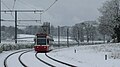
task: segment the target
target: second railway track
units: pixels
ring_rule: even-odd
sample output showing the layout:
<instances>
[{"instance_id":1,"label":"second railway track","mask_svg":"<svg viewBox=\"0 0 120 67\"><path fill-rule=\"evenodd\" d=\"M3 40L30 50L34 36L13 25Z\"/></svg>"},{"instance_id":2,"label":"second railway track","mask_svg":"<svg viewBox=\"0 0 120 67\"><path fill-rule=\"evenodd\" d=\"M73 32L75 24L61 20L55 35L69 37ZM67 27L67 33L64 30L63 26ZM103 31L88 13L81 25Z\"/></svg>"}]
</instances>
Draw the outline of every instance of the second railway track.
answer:
<instances>
[{"instance_id":1,"label":"second railway track","mask_svg":"<svg viewBox=\"0 0 120 67\"><path fill-rule=\"evenodd\" d=\"M28 53L28 50L19 50L21 51L17 51L10 54L4 59L4 67L8 67L7 61L9 57L13 56L15 54L22 52L26 52L27 51ZM30 51L30 50L29 49L29 51ZM20 61L20 60L19 59L19 61Z\"/></svg>"},{"instance_id":2,"label":"second railway track","mask_svg":"<svg viewBox=\"0 0 120 67\"><path fill-rule=\"evenodd\" d=\"M24 67L29 67L27 65L23 63L21 59L22 55L31 51L34 51L32 50L26 50L25 52L21 53L19 57L18 58L20 62Z\"/></svg>"},{"instance_id":3,"label":"second railway track","mask_svg":"<svg viewBox=\"0 0 120 67\"><path fill-rule=\"evenodd\" d=\"M36 53L35 56L37 59L49 66L54 67L55 67L55 66L41 59L36 55L39 53Z\"/></svg>"},{"instance_id":4,"label":"second railway track","mask_svg":"<svg viewBox=\"0 0 120 67\"><path fill-rule=\"evenodd\" d=\"M46 56L51 59L62 64L72 67L77 67L77 66L64 62L51 57L49 55L48 56L46 52L45 54Z\"/></svg>"},{"instance_id":5,"label":"second railway track","mask_svg":"<svg viewBox=\"0 0 120 67\"><path fill-rule=\"evenodd\" d=\"M39 57L40 56L42 57L39 58L37 54L39 53L35 53L35 57L40 61L48 66L53 67L67 67L65 66L72 67L77 67L75 65L69 64L65 62L61 61L49 56L47 53L40 53ZM34 51L32 50L19 50L21 51L17 51L10 54L4 59L4 67L9 67L10 63L8 64L7 62L9 57L10 57L16 54L18 55L18 61L19 59L18 63L19 61L23 67L28 67L25 63L27 62L23 63L22 56L27 53L31 51ZM18 54L19 52L19 56ZM34 53L33 52L33 54L34 54ZM42 59L41 60L41 58L42 58ZM15 60L15 62L16 62L16 61ZM19 65L18 64L18 66L19 66ZM41 66L41 65L40 64L40 66ZM21 67L21 66L20 65L20 67Z\"/></svg>"},{"instance_id":6,"label":"second railway track","mask_svg":"<svg viewBox=\"0 0 120 67\"><path fill-rule=\"evenodd\" d=\"M64 62L53 58L47 55L47 53L36 53L35 55L38 60L48 65L48 66L55 67L77 67L77 66ZM41 54L39 56L36 54Z\"/></svg>"}]
</instances>

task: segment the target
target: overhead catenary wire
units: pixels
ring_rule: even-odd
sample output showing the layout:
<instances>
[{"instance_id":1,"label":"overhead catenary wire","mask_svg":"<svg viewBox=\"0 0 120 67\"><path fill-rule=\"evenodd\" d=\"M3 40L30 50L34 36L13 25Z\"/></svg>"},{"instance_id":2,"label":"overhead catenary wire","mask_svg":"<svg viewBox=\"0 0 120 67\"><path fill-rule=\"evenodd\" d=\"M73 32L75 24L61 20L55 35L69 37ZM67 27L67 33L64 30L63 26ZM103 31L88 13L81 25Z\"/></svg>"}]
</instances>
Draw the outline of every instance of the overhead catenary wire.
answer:
<instances>
[{"instance_id":1,"label":"overhead catenary wire","mask_svg":"<svg viewBox=\"0 0 120 67\"><path fill-rule=\"evenodd\" d=\"M4 6L9 10L12 10L2 1L1 1ZM12 11L11 14L12 18L14 18L13 14L12 16Z\"/></svg>"},{"instance_id":2,"label":"overhead catenary wire","mask_svg":"<svg viewBox=\"0 0 120 67\"><path fill-rule=\"evenodd\" d=\"M14 0L13 7L12 9L13 11L16 3L16 0ZM12 11L11 14L12 16Z\"/></svg>"},{"instance_id":3,"label":"overhead catenary wire","mask_svg":"<svg viewBox=\"0 0 120 67\"><path fill-rule=\"evenodd\" d=\"M6 8L10 10L10 9L2 0L1 2Z\"/></svg>"},{"instance_id":4,"label":"overhead catenary wire","mask_svg":"<svg viewBox=\"0 0 120 67\"><path fill-rule=\"evenodd\" d=\"M42 17L41 16L44 13L47 11L59 0L56 0L46 9L42 13L40 13L40 21ZM22 1L24 1L18 0L19 2L21 2L22 4L24 4L30 7L30 8L35 8L29 4ZM16 1L16 0L13 1ZM14 2L15 3L15 2ZM36 8L35 9L36 9ZM29 16L30 17L30 16ZM41 21L40 22L41 22Z\"/></svg>"},{"instance_id":5,"label":"overhead catenary wire","mask_svg":"<svg viewBox=\"0 0 120 67\"><path fill-rule=\"evenodd\" d=\"M37 10L34 6L34 5L26 3L20 0L17 1L24 5L34 9ZM32 6L31 7L31 5L32 5Z\"/></svg>"},{"instance_id":6,"label":"overhead catenary wire","mask_svg":"<svg viewBox=\"0 0 120 67\"><path fill-rule=\"evenodd\" d=\"M14 10L16 2L16 1L21 2L21 3L26 5L30 7L32 6L30 5L29 4L24 2L20 0L14 0L13 7L12 7L12 11L10 8L4 3L2 4L6 5L4 6L8 8L6 9L9 9L11 12L12 14L12 12L13 9ZM41 20L42 17L41 16L42 14L50 9L58 0L55 0L47 9L43 10L43 12L40 12L40 20ZM11 15L13 18L15 17L11 14ZM32 7L33 9L33 6ZM35 7L35 9L36 9L36 8ZM29 15L29 17L30 17L30 16ZM42 21L40 21L40 22L41 22Z\"/></svg>"},{"instance_id":7,"label":"overhead catenary wire","mask_svg":"<svg viewBox=\"0 0 120 67\"><path fill-rule=\"evenodd\" d=\"M16 0L14 0L13 7L12 9L14 9L16 2Z\"/></svg>"},{"instance_id":8,"label":"overhead catenary wire","mask_svg":"<svg viewBox=\"0 0 120 67\"><path fill-rule=\"evenodd\" d=\"M38 10L34 7L35 6L28 3L24 2L20 0L17 1L20 2L22 4L34 9L36 10ZM34 19L32 15L31 17L29 14L25 14L32 19ZM26 0L24 0L24 1L25 1ZM40 11L40 13L41 13L41 12ZM41 21L40 20L40 22L41 22Z\"/></svg>"},{"instance_id":9,"label":"overhead catenary wire","mask_svg":"<svg viewBox=\"0 0 120 67\"><path fill-rule=\"evenodd\" d=\"M48 11L58 0L55 0L44 12Z\"/></svg>"},{"instance_id":10,"label":"overhead catenary wire","mask_svg":"<svg viewBox=\"0 0 120 67\"><path fill-rule=\"evenodd\" d=\"M14 0L13 7L12 10L14 10L14 8L16 3L16 1L22 2L21 3L24 3L24 2L21 1L20 0ZM29 15L28 17L32 18ZM18 22L20 24L20 21ZM26 3L25 3L26 4Z\"/></svg>"},{"instance_id":11,"label":"overhead catenary wire","mask_svg":"<svg viewBox=\"0 0 120 67\"><path fill-rule=\"evenodd\" d=\"M40 13L40 19L41 21L39 22L42 22L42 14L48 11L58 0L56 0L46 9L45 9L43 13Z\"/></svg>"}]
</instances>

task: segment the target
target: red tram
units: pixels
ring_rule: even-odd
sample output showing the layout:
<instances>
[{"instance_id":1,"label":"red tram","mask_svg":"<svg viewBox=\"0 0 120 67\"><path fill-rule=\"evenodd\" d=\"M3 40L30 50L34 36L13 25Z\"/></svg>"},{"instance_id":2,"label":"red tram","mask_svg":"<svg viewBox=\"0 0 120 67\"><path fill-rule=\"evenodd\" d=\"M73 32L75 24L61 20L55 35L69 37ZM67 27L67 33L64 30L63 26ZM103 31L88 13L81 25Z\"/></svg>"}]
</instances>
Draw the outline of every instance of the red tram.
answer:
<instances>
[{"instance_id":1,"label":"red tram","mask_svg":"<svg viewBox=\"0 0 120 67\"><path fill-rule=\"evenodd\" d=\"M38 34L36 34L35 43L34 50L37 52L47 52L52 50L51 47L52 46L51 43L53 40L51 37L46 34L40 33Z\"/></svg>"}]
</instances>

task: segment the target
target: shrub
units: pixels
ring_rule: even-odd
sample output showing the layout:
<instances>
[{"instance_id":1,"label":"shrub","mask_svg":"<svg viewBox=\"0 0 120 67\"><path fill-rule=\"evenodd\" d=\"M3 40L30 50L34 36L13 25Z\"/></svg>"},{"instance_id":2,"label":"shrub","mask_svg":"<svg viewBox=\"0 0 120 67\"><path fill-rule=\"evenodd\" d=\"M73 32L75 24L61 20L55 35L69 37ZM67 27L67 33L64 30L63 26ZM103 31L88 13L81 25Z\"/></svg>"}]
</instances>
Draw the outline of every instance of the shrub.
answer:
<instances>
[{"instance_id":1,"label":"shrub","mask_svg":"<svg viewBox=\"0 0 120 67\"><path fill-rule=\"evenodd\" d=\"M116 59L120 59L120 53L118 52L113 52L110 54L109 55L110 60L111 58Z\"/></svg>"},{"instance_id":2,"label":"shrub","mask_svg":"<svg viewBox=\"0 0 120 67\"><path fill-rule=\"evenodd\" d=\"M2 44L2 46L0 48L0 52L5 51L13 50L24 49L29 48L33 48L33 44Z\"/></svg>"}]
</instances>

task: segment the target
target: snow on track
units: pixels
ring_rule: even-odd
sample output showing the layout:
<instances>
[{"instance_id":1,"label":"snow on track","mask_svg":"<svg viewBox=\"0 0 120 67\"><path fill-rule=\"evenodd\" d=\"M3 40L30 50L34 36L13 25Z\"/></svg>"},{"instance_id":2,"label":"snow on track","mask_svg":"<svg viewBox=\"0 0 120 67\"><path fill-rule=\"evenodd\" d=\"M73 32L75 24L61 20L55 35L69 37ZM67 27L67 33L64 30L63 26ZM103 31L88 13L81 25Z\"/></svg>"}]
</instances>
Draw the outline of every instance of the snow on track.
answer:
<instances>
[{"instance_id":1,"label":"snow on track","mask_svg":"<svg viewBox=\"0 0 120 67\"><path fill-rule=\"evenodd\" d=\"M64 62L72 64L79 67L120 67L120 58L110 58L109 57L111 57L111 52L113 55L112 56L116 55L114 56L117 57L115 56L119 54L116 53L119 53L120 51L120 43L117 44L107 44L93 45L77 46L70 47L68 48L56 49L46 54L50 55L49 56L61 61L65 61ZM35 56L36 52L32 51L33 52L29 52L23 55L22 56L21 58L24 64L25 63L27 65L29 66L27 67L49 67L48 65L44 64L45 63L39 61ZM12 63L10 67L22 67L16 57L20 55L18 54L17 54L12 57L8 59L12 60L7 62L9 63ZM12 53L12 52L16 52L14 51L3 51L0 55L0 67L4 67L3 63L6 56ZM57 65L57 67L65 67L67 66L62 66L62 65L55 62L56 63L53 63L53 61L52 60L47 58L44 53L40 53L39 52L38 57L44 60L48 60L45 62L48 62L49 64L49 62L54 64L55 65ZM107 55L108 56L107 60L105 60L105 55ZM17 49L16 51L18 51ZM76 49L76 53L75 51ZM113 54L114 52L115 54ZM120 57L119 55L118 57Z\"/></svg>"},{"instance_id":2,"label":"snow on track","mask_svg":"<svg viewBox=\"0 0 120 67\"><path fill-rule=\"evenodd\" d=\"M24 52L19 55L18 59L20 62L24 67L29 67L27 65L22 62L21 58L23 54L33 51L34 50L28 50Z\"/></svg>"},{"instance_id":3,"label":"snow on track","mask_svg":"<svg viewBox=\"0 0 120 67\"><path fill-rule=\"evenodd\" d=\"M35 55L38 60L44 63L49 66L54 67L55 67L55 66L49 63L44 60L40 59L37 55L38 53L35 54Z\"/></svg>"},{"instance_id":4,"label":"snow on track","mask_svg":"<svg viewBox=\"0 0 120 67\"><path fill-rule=\"evenodd\" d=\"M57 61L52 60L45 55L45 53L39 53L38 56L39 58L53 65L57 67L69 67L69 66L56 62Z\"/></svg>"},{"instance_id":5,"label":"snow on track","mask_svg":"<svg viewBox=\"0 0 120 67\"><path fill-rule=\"evenodd\" d=\"M20 66L21 67L21 64L19 62L18 57L21 53L22 52L23 52L29 49L20 49L22 50L18 50L6 51L2 51L4 52L0 54L0 58L1 64L0 62L0 67L6 67L4 65L8 66L9 67L14 67L18 66L16 67Z\"/></svg>"},{"instance_id":6,"label":"snow on track","mask_svg":"<svg viewBox=\"0 0 120 67\"><path fill-rule=\"evenodd\" d=\"M48 56L46 52L45 54L46 56L52 60L53 60L59 63L72 67L76 67L77 66L64 62L59 60L49 56L49 54Z\"/></svg>"},{"instance_id":7,"label":"snow on track","mask_svg":"<svg viewBox=\"0 0 120 67\"><path fill-rule=\"evenodd\" d=\"M29 67L49 67L47 65L42 62L39 61L35 56L35 52L33 51L31 52L29 52L23 55L22 55L21 59L23 63L24 63Z\"/></svg>"},{"instance_id":8,"label":"snow on track","mask_svg":"<svg viewBox=\"0 0 120 67\"><path fill-rule=\"evenodd\" d=\"M22 51L18 53L16 53L12 55L6 60L7 64L8 67L15 67L19 66L23 67L19 62L18 58L19 56L23 51Z\"/></svg>"}]
</instances>

